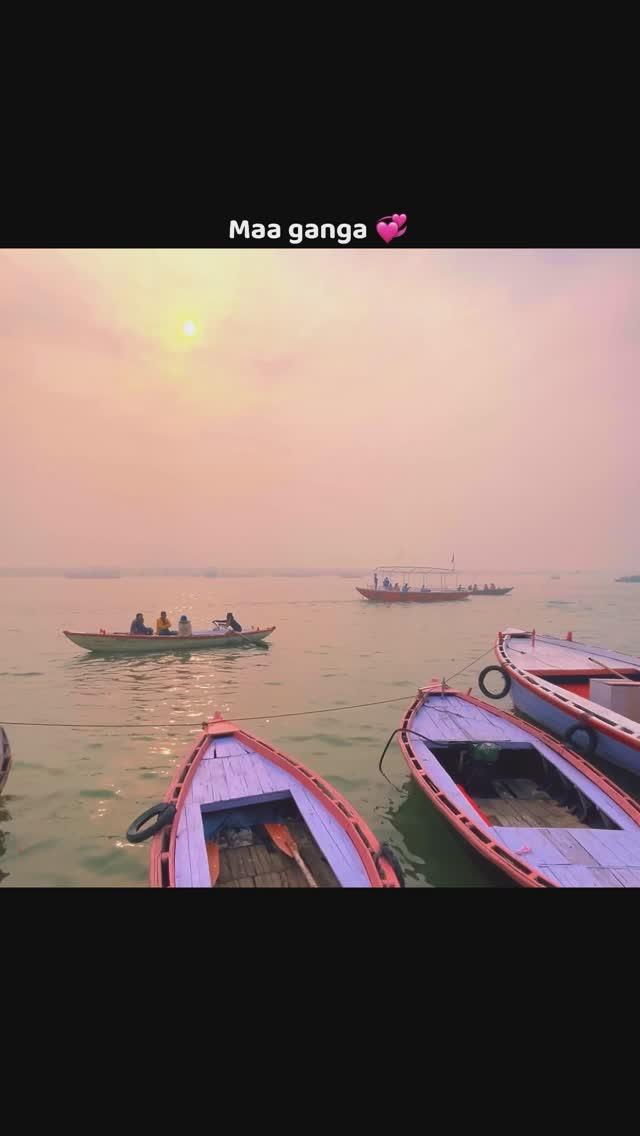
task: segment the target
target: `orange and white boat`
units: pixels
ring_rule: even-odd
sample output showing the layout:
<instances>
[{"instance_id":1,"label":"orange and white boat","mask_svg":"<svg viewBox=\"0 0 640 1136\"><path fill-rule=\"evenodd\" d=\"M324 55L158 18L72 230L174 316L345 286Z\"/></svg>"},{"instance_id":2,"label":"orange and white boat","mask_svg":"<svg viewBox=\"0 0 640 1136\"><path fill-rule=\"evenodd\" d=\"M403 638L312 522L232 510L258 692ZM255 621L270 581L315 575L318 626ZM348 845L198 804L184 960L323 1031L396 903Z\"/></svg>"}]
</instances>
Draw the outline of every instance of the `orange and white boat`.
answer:
<instances>
[{"instance_id":1,"label":"orange and white boat","mask_svg":"<svg viewBox=\"0 0 640 1136\"><path fill-rule=\"evenodd\" d=\"M357 591L368 601L378 603L428 603L461 601L469 598L470 592L462 587L452 586L453 579L458 580L455 568L445 569L430 567L402 566L382 566L375 569L373 575L373 587L357 587Z\"/></svg>"}]
</instances>

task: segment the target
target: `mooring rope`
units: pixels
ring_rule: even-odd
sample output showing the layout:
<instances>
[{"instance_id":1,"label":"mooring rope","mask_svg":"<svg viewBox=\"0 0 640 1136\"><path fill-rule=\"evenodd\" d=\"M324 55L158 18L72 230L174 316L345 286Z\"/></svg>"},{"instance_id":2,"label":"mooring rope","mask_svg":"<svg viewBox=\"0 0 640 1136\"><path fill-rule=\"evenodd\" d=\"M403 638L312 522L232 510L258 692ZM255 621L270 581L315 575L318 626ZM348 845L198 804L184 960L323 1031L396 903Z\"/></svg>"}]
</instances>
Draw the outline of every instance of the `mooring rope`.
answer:
<instances>
[{"instance_id":1,"label":"mooring rope","mask_svg":"<svg viewBox=\"0 0 640 1136\"><path fill-rule=\"evenodd\" d=\"M6 726L45 728L94 729L129 729L134 730L165 729L197 729L193 724L172 722L168 723L81 723L59 722L33 722L4 720L2 724ZM258 715L231 718L236 723L262 721L268 721L285 718L327 714L363 708L370 708L400 702L406 702L407 694L393 698L366 703L307 710L276 713L265 713ZM492 646L480 656L450 677L442 680L446 685L494 651ZM418 683L413 689L419 689Z\"/></svg>"}]
</instances>

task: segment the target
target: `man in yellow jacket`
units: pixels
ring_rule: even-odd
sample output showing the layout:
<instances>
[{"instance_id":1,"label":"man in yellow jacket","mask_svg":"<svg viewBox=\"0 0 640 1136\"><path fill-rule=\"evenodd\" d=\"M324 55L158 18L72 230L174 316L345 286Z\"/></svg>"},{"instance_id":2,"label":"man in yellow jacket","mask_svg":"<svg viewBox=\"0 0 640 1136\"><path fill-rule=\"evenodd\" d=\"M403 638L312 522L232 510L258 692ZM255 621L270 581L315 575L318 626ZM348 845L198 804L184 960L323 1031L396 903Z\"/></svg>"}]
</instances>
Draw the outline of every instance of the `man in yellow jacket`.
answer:
<instances>
[{"instance_id":1,"label":"man in yellow jacket","mask_svg":"<svg viewBox=\"0 0 640 1136\"><path fill-rule=\"evenodd\" d=\"M167 617L167 613L163 611L157 621L156 628L157 635L168 635L172 634L171 629L171 623Z\"/></svg>"}]
</instances>

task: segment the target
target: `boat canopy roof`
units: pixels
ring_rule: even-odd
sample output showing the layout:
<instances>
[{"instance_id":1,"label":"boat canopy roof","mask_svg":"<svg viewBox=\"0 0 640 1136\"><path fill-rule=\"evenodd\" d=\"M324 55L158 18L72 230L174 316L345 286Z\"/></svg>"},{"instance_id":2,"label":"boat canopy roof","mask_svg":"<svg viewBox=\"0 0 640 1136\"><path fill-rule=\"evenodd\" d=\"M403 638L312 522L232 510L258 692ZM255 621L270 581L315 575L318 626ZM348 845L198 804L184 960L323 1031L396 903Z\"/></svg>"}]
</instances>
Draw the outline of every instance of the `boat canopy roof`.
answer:
<instances>
[{"instance_id":1,"label":"boat canopy roof","mask_svg":"<svg viewBox=\"0 0 640 1136\"><path fill-rule=\"evenodd\" d=\"M380 566L374 569L375 573L403 574L403 575L435 573L439 575L457 575L456 569L452 567L446 568L419 566Z\"/></svg>"}]
</instances>

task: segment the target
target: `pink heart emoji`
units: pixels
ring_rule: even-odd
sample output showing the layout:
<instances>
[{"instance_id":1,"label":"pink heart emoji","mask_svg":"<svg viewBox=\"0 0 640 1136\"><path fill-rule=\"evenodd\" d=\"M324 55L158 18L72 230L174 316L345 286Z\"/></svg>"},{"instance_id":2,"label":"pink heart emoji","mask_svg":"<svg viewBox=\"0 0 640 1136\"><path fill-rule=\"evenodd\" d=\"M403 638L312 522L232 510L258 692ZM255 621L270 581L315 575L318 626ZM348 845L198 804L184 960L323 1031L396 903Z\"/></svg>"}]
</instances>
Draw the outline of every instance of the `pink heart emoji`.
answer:
<instances>
[{"instance_id":1,"label":"pink heart emoji","mask_svg":"<svg viewBox=\"0 0 640 1136\"><path fill-rule=\"evenodd\" d=\"M403 227L407 221L407 217L405 213L401 214L393 214L392 221L396 223L399 229Z\"/></svg>"},{"instance_id":2,"label":"pink heart emoji","mask_svg":"<svg viewBox=\"0 0 640 1136\"><path fill-rule=\"evenodd\" d=\"M385 243L389 244L398 234L398 224L394 221L388 223L381 221L375 226L378 233Z\"/></svg>"}]
</instances>

